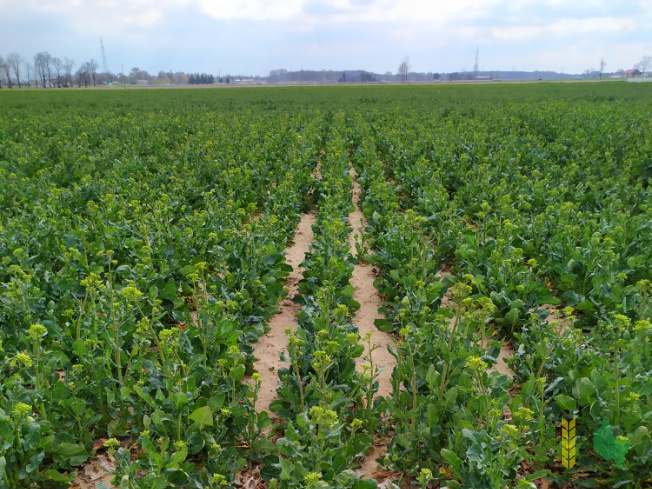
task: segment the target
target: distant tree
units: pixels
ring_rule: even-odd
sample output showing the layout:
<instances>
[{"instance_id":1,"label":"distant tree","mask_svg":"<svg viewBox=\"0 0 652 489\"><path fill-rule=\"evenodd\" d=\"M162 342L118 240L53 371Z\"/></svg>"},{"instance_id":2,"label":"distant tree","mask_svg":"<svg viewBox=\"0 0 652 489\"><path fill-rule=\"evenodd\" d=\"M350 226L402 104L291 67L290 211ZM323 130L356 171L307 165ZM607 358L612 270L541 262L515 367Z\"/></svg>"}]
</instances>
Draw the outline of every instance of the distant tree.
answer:
<instances>
[{"instance_id":1,"label":"distant tree","mask_svg":"<svg viewBox=\"0 0 652 489\"><path fill-rule=\"evenodd\" d=\"M90 86L92 80L91 78L89 62L82 63L77 71L78 87L82 87L82 83L86 87Z\"/></svg>"},{"instance_id":2,"label":"distant tree","mask_svg":"<svg viewBox=\"0 0 652 489\"><path fill-rule=\"evenodd\" d=\"M433 80L440 80L441 76L439 73L434 73L433 76Z\"/></svg>"},{"instance_id":3,"label":"distant tree","mask_svg":"<svg viewBox=\"0 0 652 489\"><path fill-rule=\"evenodd\" d=\"M131 69L129 76L129 82L132 84L136 84L138 80L145 80L150 83L153 77L145 70L140 70L137 66Z\"/></svg>"},{"instance_id":4,"label":"distant tree","mask_svg":"<svg viewBox=\"0 0 652 489\"><path fill-rule=\"evenodd\" d=\"M88 73L89 73L92 80L93 86L96 86L96 79L97 71L99 67L99 63L93 58L87 62L88 66Z\"/></svg>"},{"instance_id":5,"label":"distant tree","mask_svg":"<svg viewBox=\"0 0 652 489\"><path fill-rule=\"evenodd\" d=\"M67 57L65 59L64 57L63 65L66 75L67 82L65 83L69 86L72 86L73 82L72 81L72 68L73 68L75 64L74 60L71 59Z\"/></svg>"},{"instance_id":6,"label":"distant tree","mask_svg":"<svg viewBox=\"0 0 652 489\"><path fill-rule=\"evenodd\" d=\"M34 57L34 62L35 74L36 78L40 80L42 88L47 88L47 83L50 77L50 71L51 55L46 51L37 53Z\"/></svg>"},{"instance_id":7,"label":"distant tree","mask_svg":"<svg viewBox=\"0 0 652 489\"><path fill-rule=\"evenodd\" d=\"M602 77L606 63L603 56L602 58L601 56L599 67L599 76L601 80L602 78Z\"/></svg>"},{"instance_id":8,"label":"distant tree","mask_svg":"<svg viewBox=\"0 0 652 489\"><path fill-rule=\"evenodd\" d=\"M0 54L0 89L2 89L2 82L4 67L5 62L3 57Z\"/></svg>"},{"instance_id":9,"label":"distant tree","mask_svg":"<svg viewBox=\"0 0 652 489\"><path fill-rule=\"evenodd\" d=\"M18 53L11 53L7 58L6 62L7 62L9 66L13 69L18 87L21 88L20 75L20 66L24 60L22 56Z\"/></svg>"},{"instance_id":10,"label":"distant tree","mask_svg":"<svg viewBox=\"0 0 652 489\"><path fill-rule=\"evenodd\" d=\"M61 73L63 66L63 62L60 58L56 57L55 56L52 60L52 64L54 68L56 71L56 79L57 87L61 89Z\"/></svg>"},{"instance_id":11,"label":"distant tree","mask_svg":"<svg viewBox=\"0 0 652 489\"><path fill-rule=\"evenodd\" d=\"M10 73L10 67L9 63L0 56L0 69L6 76L8 88L11 89L12 85Z\"/></svg>"},{"instance_id":12,"label":"distant tree","mask_svg":"<svg viewBox=\"0 0 652 489\"><path fill-rule=\"evenodd\" d=\"M643 76L651 66L652 64L652 56L643 56L641 60L634 68L638 69L641 73Z\"/></svg>"},{"instance_id":13,"label":"distant tree","mask_svg":"<svg viewBox=\"0 0 652 489\"><path fill-rule=\"evenodd\" d=\"M24 63L26 74L26 85L31 88L32 73L36 71L35 70L33 66L26 62Z\"/></svg>"},{"instance_id":14,"label":"distant tree","mask_svg":"<svg viewBox=\"0 0 652 489\"><path fill-rule=\"evenodd\" d=\"M405 57L404 57L399 66L398 70L398 74L402 82L405 83L407 82L408 75L410 67L409 61L409 57L407 56Z\"/></svg>"},{"instance_id":15,"label":"distant tree","mask_svg":"<svg viewBox=\"0 0 652 489\"><path fill-rule=\"evenodd\" d=\"M361 82L369 83L374 81L373 75L365 72L366 73L361 73Z\"/></svg>"},{"instance_id":16,"label":"distant tree","mask_svg":"<svg viewBox=\"0 0 652 489\"><path fill-rule=\"evenodd\" d=\"M347 82L346 73L344 72L342 72L342 76L337 80L340 82L345 82L343 83Z\"/></svg>"}]
</instances>

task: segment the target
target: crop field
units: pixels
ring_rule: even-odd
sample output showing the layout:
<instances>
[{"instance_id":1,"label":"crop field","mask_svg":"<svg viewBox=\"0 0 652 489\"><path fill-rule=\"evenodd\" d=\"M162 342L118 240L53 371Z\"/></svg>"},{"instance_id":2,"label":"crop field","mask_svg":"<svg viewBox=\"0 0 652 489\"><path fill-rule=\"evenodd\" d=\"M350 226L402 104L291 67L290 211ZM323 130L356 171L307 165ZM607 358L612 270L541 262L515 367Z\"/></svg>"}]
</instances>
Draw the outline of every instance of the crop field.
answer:
<instances>
[{"instance_id":1,"label":"crop field","mask_svg":"<svg viewBox=\"0 0 652 489\"><path fill-rule=\"evenodd\" d=\"M0 91L0 488L240 488L245 489L508 488L652 488L652 92L646 84L606 82L480 85L248 88L201 90Z\"/></svg>"}]
</instances>

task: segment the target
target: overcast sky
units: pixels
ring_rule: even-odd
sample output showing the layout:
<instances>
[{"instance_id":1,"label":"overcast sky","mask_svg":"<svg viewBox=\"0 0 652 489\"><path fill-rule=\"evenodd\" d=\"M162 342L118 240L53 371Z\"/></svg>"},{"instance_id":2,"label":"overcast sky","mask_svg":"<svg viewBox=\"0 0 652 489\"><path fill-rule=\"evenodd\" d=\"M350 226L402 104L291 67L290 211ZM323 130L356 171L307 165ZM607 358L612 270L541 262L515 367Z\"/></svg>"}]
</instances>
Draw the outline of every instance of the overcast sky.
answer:
<instances>
[{"instance_id":1,"label":"overcast sky","mask_svg":"<svg viewBox=\"0 0 652 489\"><path fill-rule=\"evenodd\" d=\"M447 72L473 69L475 53L479 46L479 70L548 70L580 73L587 69L599 67L601 56L606 60L606 71L630 68L645 55L652 55L652 0L21 0L0 0L0 55L18 52L31 63L35 53L45 50L54 56L73 58L78 63L94 58L103 66L99 39L103 37L109 71L116 72L138 67L154 74L161 70L249 75L264 75L271 69L364 69L376 72L396 72L402 58L409 55L412 72Z\"/></svg>"}]
</instances>

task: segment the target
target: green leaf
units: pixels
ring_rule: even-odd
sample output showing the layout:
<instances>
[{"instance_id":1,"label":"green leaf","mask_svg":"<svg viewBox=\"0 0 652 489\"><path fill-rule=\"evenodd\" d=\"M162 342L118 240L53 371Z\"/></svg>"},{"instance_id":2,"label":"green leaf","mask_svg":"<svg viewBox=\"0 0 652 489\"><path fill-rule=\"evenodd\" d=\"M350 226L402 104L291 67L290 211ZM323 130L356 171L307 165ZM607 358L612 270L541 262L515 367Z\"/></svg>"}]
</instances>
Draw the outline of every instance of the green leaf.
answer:
<instances>
[{"instance_id":1,"label":"green leaf","mask_svg":"<svg viewBox=\"0 0 652 489\"><path fill-rule=\"evenodd\" d=\"M590 301L588 299L584 299L584 300L577 304L575 307L577 310L586 312L586 311L590 312L594 312L596 309L595 305Z\"/></svg>"},{"instance_id":2,"label":"green leaf","mask_svg":"<svg viewBox=\"0 0 652 489\"><path fill-rule=\"evenodd\" d=\"M207 426L213 426L213 414L209 406L204 406L197 409L190 414L189 419L198 423L199 423L200 429L202 429Z\"/></svg>"},{"instance_id":3,"label":"green leaf","mask_svg":"<svg viewBox=\"0 0 652 489\"><path fill-rule=\"evenodd\" d=\"M512 308L505 316L505 320L506 324L510 326L514 326L518 323L520 316L520 310L518 309Z\"/></svg>"},{"instance_id":4,"label":"green leaf","mask_svg":"<svg viewBox=\"0 0 652 489\"><path fill-rule=\"evenodd\" d=\"M192 265L186 265L181 269L179 273L183 275L188 275L193 273L197 273L198 271L196 267Z\"/></svg>"},{"instance_id":5,"label":"green leaf","mask_svg":"<svg viewBox=\"0 0 652 489\"><path fill-rule=\"evenodd\" d=\"M6 460L5 456L0 456L0 480L2 480L5 478L6 470L5 471L6 465Z\"/></svg>"},{"instance_id":6,"label":"green leaf","mask_svg":"<svg viewBox=\"0 0 652 489\"><path fill-rule=\"evenodd\" d=\"M456 489L460 489L461 488L461 484L458 482L453 480L449 480L447 481L446 482L446 486L441 486L444 488Z\"/></svg>"},{"instance_id":7,"label":"green leaf","mask_svg":"<svg viewBox=\"0 0 652 489\"><path fill-rule=\"evenodd\" d=\"M576 409L577 404L575 400L569 396L561 394L557 396L556 401L559 407L567 411L572 411Z\"/></svg>"},{"instance_id":8,"label":"green leaf","mask_svg":"<svg viewBox=\"0 0 652 489\"><path fill-rule=\"evenodd\" d=\"M185 394L177 392L178 393L176 393L172 395L172 399L177 409L179 409L184 405L188 403L188 398Z\"/></svg>"},{"instance_id":9,"label":"green leaf","mask_svg":"<svg viewBox=\"0 0 652 489\"><path fill-rule=\"evenodd\" d=\"M392 330L391 326L386 319L382 318L380 318L374 320L374 324L377 329L382 332L388 332Z\"/></svg>"},{"instance_id":10,"label":"green leaf","mask_svg":"<svg viewBox=\"0 0 652 489\"><path fill-rule=\"evenodd\" d=\"M580 404L592 404L592 399L596 391L594 384L586 377L581 378L577 379L573 391L575 397Z\"/></svg>"},{"instance_id":11,"label":"green leaf","mask_svg":"<svg viewBox=\"0 0 652 489\"><path fill-rule=\"evenodd\" d=\"M440 453L444 461L451 466L457 471L461 471L462 461L453 451L443 448Z\"/></svg>"},{"instance_id":12,"label":"green leaf","mask_svg":"<svg viewBox=\"0 0 652 489\"><path fill-rule=\"evenodd\" d=\"M294 467L290 460L281 458L279 461L281 470L280 479L283 481L290 480Z\"/></svg>"},{"instance_id":13,"label":"green leaf","mask_svg":"<svg viewBox=\"0 0 652 489\"><path fill-rule=\"evenodd\" d=\"M525 478L529 481L533 481L536 480L541 479L547 476L551 471L547 469L542 469L531 474L527 474Z\"/></svg>"},{"instance_id":14,"label":"green leaf","mask_svg":"<svg viewBox=\"0 0 652 489\"><path fill-rule=\"evenodd\" d=\"M87 460L89 455L85 448L83 446L70 443L62 443L56 447L56 458L70 466L74 467L81 464Z\"/></svg>"},{"instance_id":15,"label":"green leaf","mask_svg":"<svg viewBox=\"0 0 652 489\"><path fill-rule=\"evenodd\" d=\"M602 420L601 427L593 436L593 443L595 451L603 458L606 460L614 460L615 464L621 469L624 462L626 454L631 446L629 441L619 439L613 436L612 429L607 420Z\"/></svg>"},{"instance_id":16,"label":"green leaf","mask_svg":"<svg viewBox=\"0 0 652 489\"><path fill-rule=\"evenodd\" d=\"M334 458L334 459L332 463L332 468L333 476L336 476L345 469L347 465L346 460L343 456L339 455Z\"/></svg>"},{"instance_id":17,"label":"green leaf","mask_svg":"<svg viewBox=\"0 0 652 489\"><path fill-rule=\"evenodd\" d=\"M373 489L377 488L377 484L376 480L372 479L357 479L353 484L352 489Z\"/></svg>"},{"instance_id":18,"label":"green leaf","mask_svg":"<svg viewBox=\"0 0 652 489\"><path fill-rule=\"evenodd\" d=\"M426 376L426 382L432 391L436 382L437 374L437 372L433 364L430 364Z\"/></svg>"}]
</instances>

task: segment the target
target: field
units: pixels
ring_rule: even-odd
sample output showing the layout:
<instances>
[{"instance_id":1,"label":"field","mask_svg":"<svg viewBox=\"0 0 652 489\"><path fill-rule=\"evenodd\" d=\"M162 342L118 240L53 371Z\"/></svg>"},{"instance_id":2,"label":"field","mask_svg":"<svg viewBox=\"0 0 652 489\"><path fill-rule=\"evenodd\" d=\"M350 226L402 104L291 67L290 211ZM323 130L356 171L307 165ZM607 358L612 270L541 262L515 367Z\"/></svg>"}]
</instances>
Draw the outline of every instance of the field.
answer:
<instances>
[{"instance_id":1,"label":"field","mask_svg":"<svg viewBox=\"0 0 652 489\"><path fill-rule=\"evenodd\" d=\"M644 84L606 82L436 86L299 87L196 90L0 91L0 488L246 488L506 488L652 487L652 91Z\"/></svg>"}]
</instances>

